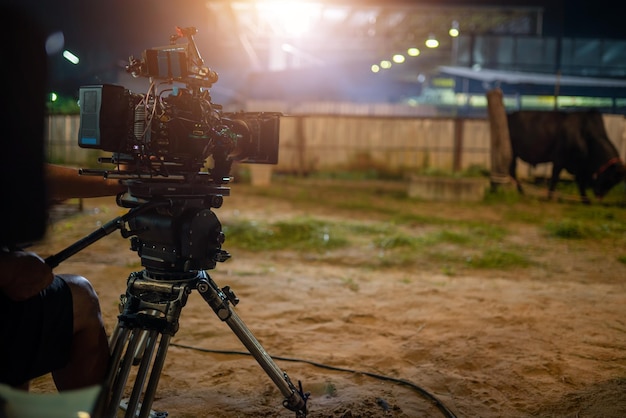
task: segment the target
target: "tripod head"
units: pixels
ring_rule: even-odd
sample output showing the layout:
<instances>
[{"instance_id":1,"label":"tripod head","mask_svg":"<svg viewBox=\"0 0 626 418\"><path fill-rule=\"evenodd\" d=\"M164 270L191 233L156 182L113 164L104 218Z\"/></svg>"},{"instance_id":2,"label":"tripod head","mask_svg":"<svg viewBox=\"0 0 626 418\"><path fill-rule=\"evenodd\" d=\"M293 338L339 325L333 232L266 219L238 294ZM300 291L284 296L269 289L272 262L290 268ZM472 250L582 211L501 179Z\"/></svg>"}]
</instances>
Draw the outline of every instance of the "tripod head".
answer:
<instances>
[{"instance_id":1,"label":"tripod head","mask_svg":"<svg viewBox=\"0 0 626 418\"><path fill-rule=\"evenodd\" d=\"M105 236L119 229L123 237L131 239L131 249L137 252L141 259L142 264L148 272L160 277L173 276L179 277L193 271L213 269L217 262L226 261L231 255L220 248L225 239L220 223L212 208L218 208L222 205L223 197L230 195L230 189L222 185L195 182L183 183L133 179L121 181L127 188L127 192L118 195L116 201L119 207L131 208L126 214L116 217L88 235L58 253L46 258L46 262L52 269L68 258Z\"/></svg>"},{"instance_id":2,"label":"tripod head","mask_svg":"<svg viewBox=\"0 0 626 418\"><path fill-rule=\"evenodd\" d=\"M120 226L122 236L131 240L131 250L136 251L148 273L154 273L155 277L174 275L178 277L184 273L215 268L217 262L222 262L230 258L230 254L221 248L225 238L220 221L211 209L221 207L224 195L229 195L230 189L224 186L208 184L148 182L137 180L127 180L122 182L128 187L128 192L117 197L117 204L122 207L137 209L149 206L148 210L142 210L134 216L129 216L126 222Z\"/></svg>"}]
</instances>

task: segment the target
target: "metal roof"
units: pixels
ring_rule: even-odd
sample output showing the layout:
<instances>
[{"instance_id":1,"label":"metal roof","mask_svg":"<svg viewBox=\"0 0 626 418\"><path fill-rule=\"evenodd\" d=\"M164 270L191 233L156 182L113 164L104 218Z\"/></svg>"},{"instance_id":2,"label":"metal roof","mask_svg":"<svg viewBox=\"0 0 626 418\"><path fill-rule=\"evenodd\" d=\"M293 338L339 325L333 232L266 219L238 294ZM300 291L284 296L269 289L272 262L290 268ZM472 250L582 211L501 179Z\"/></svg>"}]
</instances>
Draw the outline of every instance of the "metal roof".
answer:
<instances>
[{"instance_id":1,"label":"metal roof","mask_svg":"<svg viewBox=\"0 0 626 418\"><path fill-rule=\"evenodd\" d=\"M622 80L590 77L568 76L562 76L538 73L490 70L487 69L475 70L465 67L441 66L439 71L443 74L462 77L492 84L503 83L511 84L544 85L552 86L559 85L563 86L584 87L626 88L626 80Z\"/></svg>"}]
</instances>

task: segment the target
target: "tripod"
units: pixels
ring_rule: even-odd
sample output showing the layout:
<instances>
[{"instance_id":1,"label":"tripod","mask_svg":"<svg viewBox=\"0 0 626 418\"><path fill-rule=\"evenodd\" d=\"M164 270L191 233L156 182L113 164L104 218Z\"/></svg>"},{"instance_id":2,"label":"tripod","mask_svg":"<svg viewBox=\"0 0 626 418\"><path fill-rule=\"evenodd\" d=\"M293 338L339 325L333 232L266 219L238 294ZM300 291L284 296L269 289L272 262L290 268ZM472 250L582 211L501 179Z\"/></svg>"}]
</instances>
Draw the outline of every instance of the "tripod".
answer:
<instances>
[{"instance_id":1,"label":"tripod","mask_svg":"<svg viewBox=\"0 0 626 418\"><path fill-rule=\"evenodd\" d=\"M220 320L226 323L252 355L284 396L283 406L296 413L297 418L306 417L308 394L303 392L301 383L297 389L286 374L279 368L233 309L239 300L228 286L220 289L205 270L215 268L216 263L226 261L231 255L220 248L225 239L219 220L210 207L221 207L223 193L227 195L227 188L213 186L193 191L169 186L148 189L149 200L138 199L132 194L118 196L118 205L132 208L127 213L110 221L97 230L58 253L46 259L46 263L52 267L119 228L124 238L131 238L131 249L138 252L145 270L129 274L126 292L121 297L121 313L110 339L111 361L94 413L96 417L116 417L121 405L126 410L125 418L156 416L151 409L171 339L178 330L180 314L190 295L195 289L213 310ZM122 401L125 390L134 381L129 399ZM143 188L137 188L137 194L147 194Z\"/></svg>"}]
</instances>

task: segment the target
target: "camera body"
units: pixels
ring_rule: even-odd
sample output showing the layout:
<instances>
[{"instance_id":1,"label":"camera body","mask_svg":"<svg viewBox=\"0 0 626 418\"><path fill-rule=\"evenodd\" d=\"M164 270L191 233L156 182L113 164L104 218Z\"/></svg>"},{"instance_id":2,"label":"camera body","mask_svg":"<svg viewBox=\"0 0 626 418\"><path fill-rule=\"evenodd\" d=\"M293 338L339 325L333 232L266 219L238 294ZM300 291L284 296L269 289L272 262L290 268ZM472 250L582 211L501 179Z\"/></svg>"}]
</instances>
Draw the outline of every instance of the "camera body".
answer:
<instances>
[{"instance_id":1,"label":"camera body","mask_svg":"<svg viewBox=\"0 0 626 418\"><path fill-rule=\"evenodd\" d=\"M173 45L144 50L141 61L130 57L127 71L137 77L148 77L152 83L145 94L135 93L121 86L109 84L82 86L79 91L80 123L78 142L80 147L98 149L112 153L111 159L100 159L115 164L118 168L106 175L126 179L141 179L145 181L190 181L203 171L202 181L217 184L227 183L232 162L263 164L276 164L278 160L279 124L281 114L277 112L223 112L221 106L212 102L209 88L219 79L216 73L204 66L193 39L195 28L177 28L177 34L170 38ZM180 37L188 38L188 44L175 44ZM212 157L212 167L206 166Z\"/></svg>"}]
</instances>

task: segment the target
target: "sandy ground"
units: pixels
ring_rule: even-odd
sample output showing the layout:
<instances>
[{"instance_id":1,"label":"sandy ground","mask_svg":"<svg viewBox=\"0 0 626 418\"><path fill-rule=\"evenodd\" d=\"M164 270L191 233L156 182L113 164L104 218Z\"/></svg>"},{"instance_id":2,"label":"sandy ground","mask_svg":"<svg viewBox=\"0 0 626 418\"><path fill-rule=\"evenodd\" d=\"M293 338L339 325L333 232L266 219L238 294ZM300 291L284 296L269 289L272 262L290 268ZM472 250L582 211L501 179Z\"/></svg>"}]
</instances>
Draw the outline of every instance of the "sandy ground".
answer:
<instances>
[{"instance_id":1,"label":"sandy ground","mask_svg":"<svg viewBox=\"0 0 626 418\"><path fill-rule=\"evenodd\" d=\"M550 272L532 271L448 276L431 269L373 271L353 263L334 265L283 252L257 253L233 252L233 258L209 273L219 286L229 285L241 300L235 310L284 372L310 392L309 417L434 417L447 416L472 417L626 417L626 265L606 264L600 251L583 256L565 245L555 247L546 257L555 260ZM241 343L197 293L192 293L181 315L180 328L169 351L153 408L175 417L293 417L281 404L283 397L253 358L244 355L213 352L205 350L245 351ZM114 232L61 264L57 271L87 275L98 292L109 332L116 322L118 296L124 292L128 273L141 269L136 254L128 250L128 241ZM45 255L53 254L123 211L106 199L85 200L85 215L56 224L54 234L34 249ZM235 187L223 208L216 210L221 219L270 217L288 213L288 204L249 196ZM54 390L48 378L35 381L34 391ZM429 396L442 403L439 409ZM537 239L530 232L525 239Z\"/></svg>"}]
</instances>

